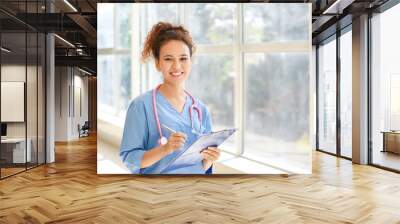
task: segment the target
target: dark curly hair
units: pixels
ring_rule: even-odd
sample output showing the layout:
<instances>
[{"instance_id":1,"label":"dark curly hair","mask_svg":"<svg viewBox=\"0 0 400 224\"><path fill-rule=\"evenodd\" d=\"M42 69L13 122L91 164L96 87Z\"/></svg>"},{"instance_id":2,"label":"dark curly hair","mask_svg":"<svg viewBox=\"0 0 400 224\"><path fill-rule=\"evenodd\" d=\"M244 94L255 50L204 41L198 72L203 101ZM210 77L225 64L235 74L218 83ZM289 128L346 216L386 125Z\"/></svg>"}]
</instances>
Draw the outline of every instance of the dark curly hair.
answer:
<instances>
[{"instance_id":1,"label":"dark curly hair","mask_svg":"<svg viewBox=\"0 0 400 224\"><path fill-rule=\"evenodd\" d=\"M171 40L176 40L183 41L188 47L190 51L190 57L194 53L195 49L194 43L189 33L183 26L179 25L174 25L170 23L164 22L159 22L153 26L151 30L147 35L142 53L142 62L146 61L151 55L157 60L159 59L160 49L165 43Z\"/></svg>"}]
</instances>

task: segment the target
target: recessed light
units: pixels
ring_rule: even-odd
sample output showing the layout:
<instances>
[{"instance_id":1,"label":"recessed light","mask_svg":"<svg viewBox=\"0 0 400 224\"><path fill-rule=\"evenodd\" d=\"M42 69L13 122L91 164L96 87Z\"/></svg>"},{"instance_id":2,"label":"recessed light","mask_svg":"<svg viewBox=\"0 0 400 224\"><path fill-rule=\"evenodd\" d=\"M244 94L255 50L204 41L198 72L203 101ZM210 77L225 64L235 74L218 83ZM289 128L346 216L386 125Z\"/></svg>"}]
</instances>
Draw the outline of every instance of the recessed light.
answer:
<instances>
[{"instance_id":1,"label":"recessed light","mask_svg":"<svg viewBox=\"0 0 400 224\"><path fill-rule=\"evenodd\" d=\"M1 47L1 51L3 51L7 53L10 53L12 51L4 47Z\"/></svg>"},{"instance_id":2,"label":"recessed light","mask_svg":"<svg viewBox=\"0 0 400 224\"><path fill-rule=\"evenodd\" d=\"M69 0L64 0L64 1L73 11L78 12L78 10L69 2L67 1Z\"/></svg>"},{"instance_id":3,"label":"recessed light","mask_svg":"<svg viewBox=\"0 0 400 224\"><path fill-rule=\"evenodd\" d=\"M53 35L68 45L74 48L75 48L75 45L74 45L65 39L60 36L56 34Z\"/></svg>"}]
</instances>

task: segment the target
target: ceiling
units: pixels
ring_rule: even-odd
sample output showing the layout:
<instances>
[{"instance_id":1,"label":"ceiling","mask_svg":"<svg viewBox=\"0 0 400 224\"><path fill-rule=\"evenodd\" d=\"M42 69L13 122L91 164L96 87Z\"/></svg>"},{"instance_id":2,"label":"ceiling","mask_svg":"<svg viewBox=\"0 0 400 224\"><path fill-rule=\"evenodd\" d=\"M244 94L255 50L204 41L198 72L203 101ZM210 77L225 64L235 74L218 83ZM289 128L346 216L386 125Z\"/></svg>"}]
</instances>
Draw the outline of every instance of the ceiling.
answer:
<instances>
[{"instance_id":1,"label":"ceiling","mask_svg":"<svg viewBox=\"0 0 400 224\"><path fill-rule=\"evenodd\" d=\"M97 18L97 3L112 2L131 2L133 1L109 0L47 0L47 8L45 0L1 0L0 5L0 15L1 29L3 33L7 33L4 38L12 39L16 45L24 46L25 39L20 37L21 31L25 32L25 27L32 31L47 32L55 32L59 37L55 38L55 43L56 65L64 66L65 65L81 67L95 74L97 65L96 64L97 57L96 50L97 34L96 36ZM379 6L389 0L291 0L287 1L271 0L264 1L256 0L254 1L236 1L240 2L299 3L312 3L312 29L313 43L315 44L336 32L336 28L350 24L353 16L357 16L367 10L371 10ZM186 1L138 1L136 2L184 2ZM27 51L30 52L29 47L35 44L30 44ZM53 13L48 13L51 7ZM337 23L340 19L342 23Z\"/></svg>"}]
</instances>

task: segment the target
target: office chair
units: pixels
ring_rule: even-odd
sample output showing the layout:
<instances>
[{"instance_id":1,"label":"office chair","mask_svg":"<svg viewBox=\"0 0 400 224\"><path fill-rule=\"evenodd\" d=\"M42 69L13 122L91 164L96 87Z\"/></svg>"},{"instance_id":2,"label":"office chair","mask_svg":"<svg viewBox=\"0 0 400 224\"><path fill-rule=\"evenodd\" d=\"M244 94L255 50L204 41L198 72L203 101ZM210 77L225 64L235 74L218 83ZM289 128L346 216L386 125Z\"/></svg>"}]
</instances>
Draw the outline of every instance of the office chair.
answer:
<instances>
[{"instance_id":1,"label":"office chair","mask_svg":"<svg viewBox=\"0 0 400 224\"><path fill-rule=\"evenodd\" d=\"M83 126L79 128L79 124L78 126L79 130L79 138L82 137L86 137L88 136L88 132L90 128L89 121L85 121L84 125L81 125Z\"/></svg>"}]
</instances>

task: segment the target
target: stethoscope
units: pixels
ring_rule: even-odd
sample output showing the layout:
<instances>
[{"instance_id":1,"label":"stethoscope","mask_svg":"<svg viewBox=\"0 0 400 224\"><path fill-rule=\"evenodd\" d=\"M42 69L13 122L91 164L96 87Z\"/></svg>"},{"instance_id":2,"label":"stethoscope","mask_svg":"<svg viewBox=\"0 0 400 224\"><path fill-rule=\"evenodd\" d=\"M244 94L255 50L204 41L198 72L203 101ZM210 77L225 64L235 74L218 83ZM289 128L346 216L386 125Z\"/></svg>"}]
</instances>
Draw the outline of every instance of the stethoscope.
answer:
<instances>
[{"instance_id":1,"label":"stethoscope","mask_svg":"<svg viewBox=\"0 0 400 224\"><path fill-rule=\"evenodd\" d=\"M152 96L153 104L153 108L154 116L156 121L159 134L160 135L159 144L164 145L168 142L167 138L162 134L161 126L158 115L157 110L156 94L158 89L160 88L161 84L154 88L153 91ZM191 99L192 100L192 104L189 109L189 114L191 122L192 133L196 133L195 129L194 128L194 123L192 117L193 110L196 110L198 115L198 117L200 124L200 134L202 129L201 127L202 119L202 113L200 109L196 104L196 102L194 98L190 93L185 90L185 92Z\"/></svg>"}]
</instances>

